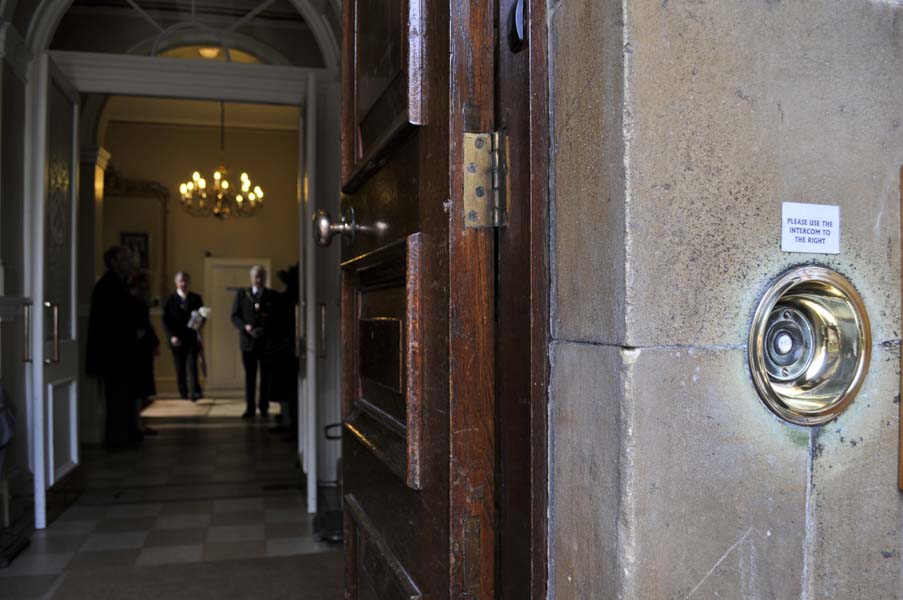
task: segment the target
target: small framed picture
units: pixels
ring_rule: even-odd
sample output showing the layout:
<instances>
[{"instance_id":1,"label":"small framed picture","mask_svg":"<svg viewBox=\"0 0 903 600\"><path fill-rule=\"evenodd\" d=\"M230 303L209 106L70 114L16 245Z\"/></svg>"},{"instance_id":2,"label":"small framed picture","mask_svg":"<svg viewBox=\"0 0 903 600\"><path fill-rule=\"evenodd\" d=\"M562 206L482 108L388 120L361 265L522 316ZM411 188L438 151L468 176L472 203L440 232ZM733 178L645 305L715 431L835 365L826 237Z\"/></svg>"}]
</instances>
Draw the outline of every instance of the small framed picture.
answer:
<instances>
[{"instance_id":1,"label":"small framed picture","mask_svg":"<svg viewBox=\"0 0 903 600\"><path fill-rule=\"evenodd\" d=\"M147 233L126 232L122 232L120 236L120 242L122 247L130 251L138 266L142 269L147 269L149 266L149 237Z\"/></svg>"}]
</instances>

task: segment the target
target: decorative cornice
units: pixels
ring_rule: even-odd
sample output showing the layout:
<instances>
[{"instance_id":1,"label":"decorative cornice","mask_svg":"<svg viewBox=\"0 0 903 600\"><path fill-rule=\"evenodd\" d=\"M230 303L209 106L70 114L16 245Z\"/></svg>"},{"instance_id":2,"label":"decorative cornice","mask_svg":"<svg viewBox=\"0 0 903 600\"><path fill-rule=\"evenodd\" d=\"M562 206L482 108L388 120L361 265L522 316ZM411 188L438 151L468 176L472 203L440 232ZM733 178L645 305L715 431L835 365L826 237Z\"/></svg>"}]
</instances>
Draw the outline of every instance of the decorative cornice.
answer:
<instances>
[{"instance_id":1,"label":"decorative cornice","mask_svg":"<svg viewBox=\"0 0 903 600\"><path fill-rule=\"evenodd\" d=\"M93 164L102 170L106 171L111 156L110 152L101 146L83 146L80 151L80 162L84 163Z\"/></svg>"},{"instance_id":2,"label":"decorative cornice","mask_svg":"<svg viewBox=\"0 0 903 600\"><path fill-rule=\"evenodd\" d=\"M24 82L27 81L28 66L32 58L32 55L23 37L10 21L0 20L0 57L8 63L12 68L17 77Z\"/></svg>"},{"instance_id":3,"label":"decorative cornice","mask_svg":"<svg viewBox=\"0 0 903 600\"><path fill-rule=\"evenodd\" d=\"M117 196L122 197L150 197L155 198L165 204L170 195L168 188L156 181L136 180L131 180L126 178L110 165L105 171L104 184L104 196L109 197Z\"/></svg>"}]
</instances>

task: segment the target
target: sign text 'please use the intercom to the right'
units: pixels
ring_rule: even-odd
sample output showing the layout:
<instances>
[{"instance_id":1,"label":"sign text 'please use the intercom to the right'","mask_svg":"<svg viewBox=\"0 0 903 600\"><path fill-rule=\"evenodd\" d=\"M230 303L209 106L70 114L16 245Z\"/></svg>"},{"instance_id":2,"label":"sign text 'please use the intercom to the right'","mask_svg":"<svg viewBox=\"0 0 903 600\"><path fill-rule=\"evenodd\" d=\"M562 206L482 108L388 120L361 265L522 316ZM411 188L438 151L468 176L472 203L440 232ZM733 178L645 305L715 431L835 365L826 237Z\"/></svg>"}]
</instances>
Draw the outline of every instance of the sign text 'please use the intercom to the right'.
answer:
<instances>
[{"instance_id":1,"label":"sign text 'please use the intercom to the right'","mask_svg":"<svg viewBox=\"0 0 903 600\"><path fill-rule=\"evenodd\" d=\"M782 206L782 251L789 252L839 254L840 228L840 206L784 202Z\"/></svg>"}]
</instances>

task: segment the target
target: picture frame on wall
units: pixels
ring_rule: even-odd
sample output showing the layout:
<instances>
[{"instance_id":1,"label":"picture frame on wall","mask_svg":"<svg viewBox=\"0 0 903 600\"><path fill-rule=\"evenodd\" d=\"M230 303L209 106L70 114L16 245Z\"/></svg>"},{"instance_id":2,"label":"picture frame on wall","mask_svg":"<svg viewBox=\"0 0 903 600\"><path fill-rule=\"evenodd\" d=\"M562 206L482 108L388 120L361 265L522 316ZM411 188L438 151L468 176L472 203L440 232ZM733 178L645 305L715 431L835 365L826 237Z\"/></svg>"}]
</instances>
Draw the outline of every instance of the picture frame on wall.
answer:
<instances>
[{"instance_id":1,"label":"picture frame on wall","mask_svg":"<svg viewBox=\"0 0 903 600\"><path fill-rule=\"evenodd\" d=\"M147 233L131 232L122 232L120 235L120 245L127 250L136 258L139 268L144 269L149 269L149 237Z\"/></svg>"}]
</instances>

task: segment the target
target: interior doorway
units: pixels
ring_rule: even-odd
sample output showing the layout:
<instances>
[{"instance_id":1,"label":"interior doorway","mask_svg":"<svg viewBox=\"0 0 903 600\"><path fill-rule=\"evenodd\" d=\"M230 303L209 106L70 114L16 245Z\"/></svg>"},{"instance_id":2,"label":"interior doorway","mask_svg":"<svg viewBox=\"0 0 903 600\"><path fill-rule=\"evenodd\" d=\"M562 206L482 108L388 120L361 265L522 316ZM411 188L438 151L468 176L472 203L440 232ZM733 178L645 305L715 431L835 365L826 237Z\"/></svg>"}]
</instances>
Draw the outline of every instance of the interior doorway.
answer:
<instances>
[{"instance_id":1,"label":"interior doorway","mask_svg":"<svg viewBox=\"0 0 903 600\"><path fill-rule=\"evenodd\" d=\"M205 387L209 396L232 396L241 395L244 383L242 373L241 352L235 340L236 336L235 327L231 319L231 308L237 291L247 286L250 269L256 265L262 265L271 274L271 260L259 258L207 258L205 262L204 288L209 299L207 304L211 310L211 315L208 321L204 338L206 345L207 362Z\"/></svg>"},{"instance_id":2,"label":"interior doorway","mask_svg":"<svg viewBox=\"0 0 903 600\"><path fill-rule=\"evenodd\" d=\"M206 103L220 108L219 148L221 155L208 161L212 166L223 160L223 107L227 106L242 118L264 120L245 127L233 127L231 135L238 138L259 135L275 119L278 125L280 111L293 110L289 137L284 137L281 149L278 143L260 143L239 139L234 152L250 162L259 161L257 171L265 175L263 181L281 179L284 184L280 193L273 194L273 188L268 189L266 205L272 207L274 198L280 199L292 214L279 214L271 209L262 211L263 219L207 219L204 226L200 220L180 231L177 217L180 197L184 190L176 179L191 178L191 171L200 167L194 164L178 164L174 161L179 157L196 160L199 152L191 149L204 135L202 126L185 134L185 140L166 143L152 143L154 138L132 132L116 151L120 159L110 162L108 150L102 150L105 165L83 164L82 174L94 179L94 189L83 185L80 191L78 234L88 234L81 236L73 235L73 256L79 255L78 264L92 263L99 272L97 256L103 248L113 245L129 245L123 240L126 235L134 237L135 231L112 231L104 222L103 195L96 195L110 181L129 180L129 171L144 177L132 181L134 189L163 188L169 197L163 199L162 217L155 219L162 223L156 242L156 248L162 248L162 257L149 273L152 300L159 303L166 294L167 283L173 271L186 270L184 264L170 268L175 256L188 257L196 262L190 268L196 275L203 272L203 258L258 255L261 245L281 245L282 250L289 248L290 259L272 263L277 271L294 269L296 276L300 272L305 279L304 285L309 315L295 314L295 321L304 324L297 328L297 336L301 336L306 329L312 332L305 342L292 344L298 352L308 352L317 359L308 362L305 373L297 381L299 402L304 403L295 411L303 417L304 427L298 430L298 451L306 477L308 510L316 513L318 472L322 473L325 481L337 481L336 469L339 450L335 445L327 445L318 433L338 411L338 389L329 385L322 391L316 387L316 378L311 374L319 371L326 375L324 382L337 381L338 363L338 343L337 310L331 311L331 320L322 318L328 311L313 312L323 305L338 307L338 281L326 278L325 287L317 275L318 265L337 260L337 254L332 257L321 254L314 258L300 242L310 214L319 172L337 171L338 156L330 157L330 152L320 152L321 146L336 148L338 144L337 132L329 128L330 114L337 121L337 107L333 102L325 112L325 119L315 119L317 91L316 74L308 73L300 85L294 82L287 88L283 85L285 72L267 74L265 65L240 65L263 70L261 86L253 91L252 97L258 98L267 93L267 79L281 89L270 92L279 104L266 107L246 103L246 95L219 88L227 98L233 93L241 103ZM81 113L82 125L88 124L91 134L84 136L112 146L117 145L111 141L124 135L116 131L145 127L190 129L199 126L192 120L199 116L184 107L205 104L191 99L196 90L186 93L176 76L175 81L153 88L154 95L169 93L177 97L183 94L190 98L175 99L116 97L106 101L99 93L81 95L87 105ZM58 69L47 55L43 59L48 71L58 72L65 78L75 76L74 88L81 92L115 92L123 83L108 74L97 78L88 77L81 79L80 58L68 53L56 53L54 57L67 64ZM96 425L103 412L96 409L98 398L85 393L87 386L81 385L75 402L80 412L90 417L82 419L93 431L96 441L101 428ZM107 108L131 104L135 114L142 118L103 121L105 103ZM180 118L168 123L159 110L149 106L166 102L179 104L182 113ZM240 232L235 223L260 223L268 218L272 219L268 226L248 234ZM31 446L43 448L47 445L49 429L37 429ZM97 67L118 70L125 79L135 74L108 63L106 57L100 57ZM161 252L152 252L151 234L144 234L145 244L142 260L147 261ZM40 496L47 496L47 479L35 483L36 507ZM42 379L47 366L36 360L33 377L36 382ZM181 234L186 243L187 255L169 243ZM39 338L48 334L42 323L36 323L32 329ZM147 174L147 168L157 166L157 172L166 174L163 182L156 181L154 172ZM36 521L41 528L46 522L43 508L36 511ZM212 138L204 147L216 153L215 129L211 130ZM80 298L86 298L91 288L81 280ZM134 220L139 212L129 207L121 213ZM329 339L326 353L318 353L320 339ZM132 166L123 163L123 159L144 153ZM317 444L325 444L327 451L318 458ZM205 241L216 241L218 247L198 247ZM203 72L207 68L192 64L188 71ZM156 64L140 63L138 70L155 68ZM337 200L337 196L326 197L326 208ZM318 152L322 157L318 166L311 157ZM35 246L42 244L40 236L34 235ZM87 322L87 307L79 317ZM84 238L93 239L94 243L78 243ZM215 221L216 232L211 234L210 224ZM32 176L36 182L40 173L34 172ZM323 93L338 93L336 88ZM86 253L93 256L87 259L83 258ZM266 160L268 151L272 160Z\"/></svg>"}]
</instances>

